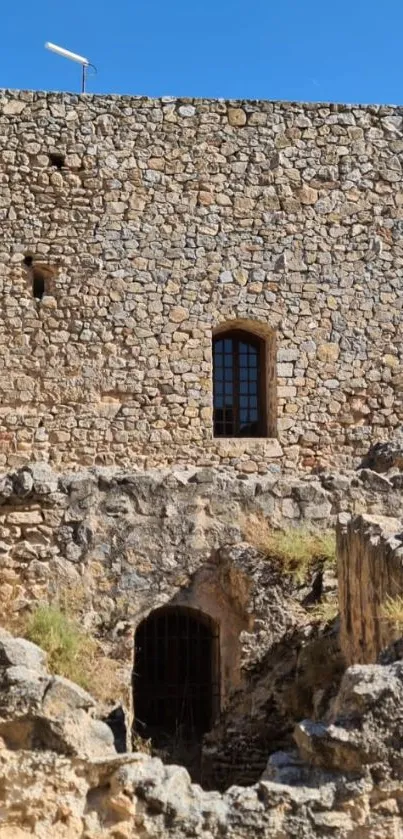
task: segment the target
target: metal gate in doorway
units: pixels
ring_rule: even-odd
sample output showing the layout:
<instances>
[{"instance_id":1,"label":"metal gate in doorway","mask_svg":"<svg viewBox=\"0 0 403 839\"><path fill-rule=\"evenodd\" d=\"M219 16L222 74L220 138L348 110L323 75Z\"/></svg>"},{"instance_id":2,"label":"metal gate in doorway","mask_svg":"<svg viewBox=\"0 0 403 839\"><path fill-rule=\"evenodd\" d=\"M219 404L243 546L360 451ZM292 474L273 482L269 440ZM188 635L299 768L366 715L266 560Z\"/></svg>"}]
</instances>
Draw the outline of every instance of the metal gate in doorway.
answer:
<instances>
[{"instance_id":1,"label":"metal gate in doorway","mask_svg":"<svg viewBox=\"0 0 403 839\"><path fill-rule=\"evenodd\" d=\"M199 611L183 607L168 606L155 610L138 626L135 638L135 654L133 684L135 717L135 729L144 737L151 737L154 743L163 742L164 738L175 736L184 740L200 740L204 732L210 729L219 710L220 699L219 658L219 638L218 627L210 618Z\"/></svg>"}]
</instances>

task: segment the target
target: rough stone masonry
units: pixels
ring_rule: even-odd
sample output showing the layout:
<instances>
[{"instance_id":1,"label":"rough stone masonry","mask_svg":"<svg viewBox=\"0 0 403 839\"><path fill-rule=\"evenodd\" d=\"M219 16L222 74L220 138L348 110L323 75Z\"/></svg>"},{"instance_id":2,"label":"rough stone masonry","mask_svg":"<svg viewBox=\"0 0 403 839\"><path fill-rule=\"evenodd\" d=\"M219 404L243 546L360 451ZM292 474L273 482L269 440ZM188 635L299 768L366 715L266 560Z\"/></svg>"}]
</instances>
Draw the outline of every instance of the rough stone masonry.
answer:
<instances>
[{"instance_id":1,"label":"rough stone masonry","mask_svg":"<svg viewBox=\"0 0 403 839\"><path fill-rule=\"evenodd\" d=\"M401 344L403 191L401 174L403 110L397 108L108 97L0 91L0 278L2 294L0 341L0 541L2 620L71 589L86 593L84 624L119 662L119 696L133 712L132 677L138 627L158 606L204 613L214 624L214 690L227 714L219 734L220 760L209 742L210 777L231 778L228 720L239 720L241 689L254 712L247 736L257 757L251 778L251 750L245 751L249 775L238 765L238 783L258 779L269 751L290 745L291 723L306 710L313 719L298 724L295 735L298 752L275 753L255 787L233 787L223 796L191 786L186 772L144 755L113 756L112 735L87 692L47 672L42 651L1 633L0 838L39 836L127 839L131 836L269 836L397 838L402 828L401 710L403 705L402 665L391 660L385 668L374 665L348 668L337 691L341 668L336 632L323 636L307 623L306 602L314 589L293 582L254 545L243 542L244 529L300 523L321 526L343 513L339 533L343 649L353 663L364 634L371 662L383 645L363 609L362 584L379 596L396 593L386 572L400 560L400 540L389 541L368 516L348 521L345 512L401 515L401 450L379 444L362 460L372 440L387 441L403 422ZM217 437L214 421L213 343L233 329L255 336L263 362L259 382L267 421L258 437ZM250 736L269 719L278 730L275 745L263 738L259 750ZM338 670L319 677L308 668L312 648ZM279 690L266 691L280 657L286 705ZM331 585L323 568L317 575L322 593ZM379 557L389 562L379 585ZM365 567L360 587L349 583ZM334 466L349 467L343 475L334 475ZM284 651L293 636L291 658Z\"/></svg>"},{"instance_id":2,"label":"rough stone masonry","mask_svg":"<svg viewBox=\"0 0 403 839\"><path fill-rule=\"evenodd\" d=\"M112 465L151 468L173 464L234 466L242 472L263 472L276 463L289 470L351 461L367 449L371 438L384 439L403 421L401 321L403 249L402 108L169 99L1 91L0 96L0 279L2 296L0 342L0 467L17 468L32 460L49 461L57 468ZM230 323L264 339L268 357L270 427L266 438L214 438L212 418L212 336Z\"/></svg>"}]
</instances>

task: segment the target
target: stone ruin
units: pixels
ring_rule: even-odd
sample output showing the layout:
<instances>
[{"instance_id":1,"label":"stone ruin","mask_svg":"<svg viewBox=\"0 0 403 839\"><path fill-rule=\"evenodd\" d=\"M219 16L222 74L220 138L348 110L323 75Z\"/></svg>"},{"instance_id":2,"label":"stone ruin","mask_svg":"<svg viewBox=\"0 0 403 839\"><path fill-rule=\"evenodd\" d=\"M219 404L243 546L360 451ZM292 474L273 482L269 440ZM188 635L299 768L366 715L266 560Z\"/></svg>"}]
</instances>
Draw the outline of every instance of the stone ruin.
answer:
<instances>
[{"instance_id":1,"label":"stone ruin","mask_svg":"<svg viewBox=\"0 0 403 839\"><path fill-rule=\"evenodd\" d=\"M0 513L0 839L111 839L185 837L390 839L403 835L403 771L401 763L403 692L401 625L385 618L384 603L398 602L402 588L403 405L402 400L402 109L390 107L163 99L0 91L1 246ZM102 700L50 670L44 652L17 634L23 618L41 605L65 602L71 597L81 624L114 666L114 678L105 682ZM326 533L337 525L337 570L320 558L298 575L289 574L266 542L272 531Z\"/></svg>"},{"instance_id":2,"label":"stone ruin","mask_svg":"<svg viewBox=\"0 0 403 839\"><path fill-rule=\"evenodd\" d=\"M87 693L65 679L47 674L43 653L31 643L2 633L0 640L0 675L1 685L0 730L1 742L0 839L28 839L33 836L75 839L158 839L164 837L186 837L242 839L253 835L269 839L299 836L311 839L332 835L341 839L388 839L400 836L403 828L402 806L403 774L402 754L403 662L386 665L353 665L346 670L326 722L300 721L294 732L296 749L273 754L258 782L250 787L231 786L225 793L209 792L193 784L183 766L165 766L160 760L141 753L115 755L110 727L93 719L95 703Z\"/></svg>"}]
</instances>

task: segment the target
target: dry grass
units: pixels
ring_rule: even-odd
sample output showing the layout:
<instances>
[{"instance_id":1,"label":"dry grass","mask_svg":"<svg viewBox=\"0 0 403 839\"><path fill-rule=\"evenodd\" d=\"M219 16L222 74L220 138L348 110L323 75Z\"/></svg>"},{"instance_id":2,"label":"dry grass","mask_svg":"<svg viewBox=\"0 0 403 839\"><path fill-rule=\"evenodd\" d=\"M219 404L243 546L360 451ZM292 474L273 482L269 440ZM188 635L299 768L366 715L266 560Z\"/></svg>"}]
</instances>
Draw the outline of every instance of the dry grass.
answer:
<instances>
[{"instance_id":1,"label":"dry grass","mask_svg":"<svg viewBox=\"0 0 403 839\"><path fill-rule=\"evenodd\" d=\"M132 750L135 752L141 752L150 755L152 754L152 743L151 739L146 739L142 738L139 734L134 733L132 737Z\"/></svg>"},{"instance_id":2,"label":"dry grass","mask_svg":"<svg viewBox=\"0 0 403 839\"><path fill-rule=\"evenodd\" d=\"M306 577L312 565L319 563L330 565L334 564L336 559L336 543L334 530L318 531L304 527L290 528L286 531L282 530L273 530L263 518L258 516L251 516L244 520L242 529L244 538L250 543L266 554L267 557L280 560L286 573L291 574L297 582L302 582Z\"/></svg>"},{"instance_id":3,"label":"dry grass","mask_svg":"<svg viewBox=\"0 0 403 839\"><path fill-rule=\"evenodd\" d=\"M119 674L119 667L117 662L103 654L99 647L93 658L89 663L87 676L89 685L88 691L99 701L107 703L115 703L121 698L123 685L122 680Z\"/></svg>"},{"instance_id":4,"label":"dry grass","mask_svg":"<svg viewBox=\"0 0 403 839\"><path fill-rule=\"evenodd\" d=\"M77 618L86 612L90 606L90 595L84 581L74 583L70 582L57 592L55 600L60 610L65 614Z\"/></svg>"},{"instance_id":5,"label":"dry grass","mask_svg":"<svg viewBox=\"0 0 403 839\"><path fill-rule=\"evenodd\" d=\"M381 607L381 618L387 622L394 625L394 629L403 630L403 595L398 595L394 596L388 595L383 603Z\"/></svg>"},{"instance_id":6,"label":"dry grass","mask_svg":"<svg viewBox=\"0 0 403 839\"><path fill-rule=\"evenodd\" d=\"M314 620L317 620L325 624L331 623L339 615L339 605L337 599L333 598L331 599L324 599L313 607L310 612Z\"/></svg>"},{"instance_id":7,"label":"dry grass","mask_svg":"<svg viewBox=\"0 0 403 839\"><path fill-rule=\"evenodd\" d=\"M19 579L2 586L0 594L1 603L0 626L15 635L21 634L21 629L24 625L24 620L20 600L23 596L23 588Z\"/></svg>"},{"instance_id":8,"label":"dry grass","mask_svg":"<svg viewBox=\"0 0 403 839\"><path fill-rule=\"evenodd\" d=\"M40 605L27 618L22 634L27 638L40 646L48 654L48 663L50 671L74 681L101 701L115 701L120 694L120 686L117 663L105 655L96 640L81 628L76 618L68 614L58 606Z\"/></svg>"},{"instance_id":9,"label":"dry grass","mask_svg":"<svg viewBox=\"0 0 403 839\"><path fill-rule=\"evenodd\" d=\"M2 598L2 608L0 618L0 625L15 635L25 637L37 644L47 653L50 671L70 679L89 691L98 700L107 703L116 701L120 697L122 689L118 662L107 656L99 642L87 631L83 628L83 617L90 607L90 593L84 581L67 585L54 596L52 606L46 603L47 595L44 588L42 601L28 604L19 578L4 585L1 592Z\"/></svg>"},{"instance_id":10,"label":"dry grass","mask_svg":"<svg viewBox=\"0 0 403 839\"><path fill-rule=\"evenodd\" d=\"M74 620L62 612L58 606L41 605L28 618L24 634L28 639L37 644L47 653L49 669L53 672L75 681L87 690L90 686L88 679L87 665L95 653L95 643L92 638L85 634Z\"/></svg>"}]
</instances>

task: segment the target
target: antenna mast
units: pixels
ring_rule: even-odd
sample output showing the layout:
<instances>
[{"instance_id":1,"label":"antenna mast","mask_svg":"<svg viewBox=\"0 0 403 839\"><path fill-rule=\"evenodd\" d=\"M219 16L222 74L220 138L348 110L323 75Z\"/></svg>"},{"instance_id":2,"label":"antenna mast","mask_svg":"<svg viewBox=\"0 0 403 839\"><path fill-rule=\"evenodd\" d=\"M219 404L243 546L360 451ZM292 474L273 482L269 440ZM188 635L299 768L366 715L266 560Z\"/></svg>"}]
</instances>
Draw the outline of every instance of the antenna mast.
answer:
<instances>
[{"instance_id":1,"label":"antenna mast","mask_svg":"<svg viewBox=\"0 0 403 839\"><path fill-rule=\"evenodd\" d=\"M85 94L87 81L88 69L90 66L96 73L96 69L94 65L90 63L88 59L50 42L46 42L44 47L61 56L81 64L82 68L81 83L81 92Z\"/></svg>"}]
</instances>

